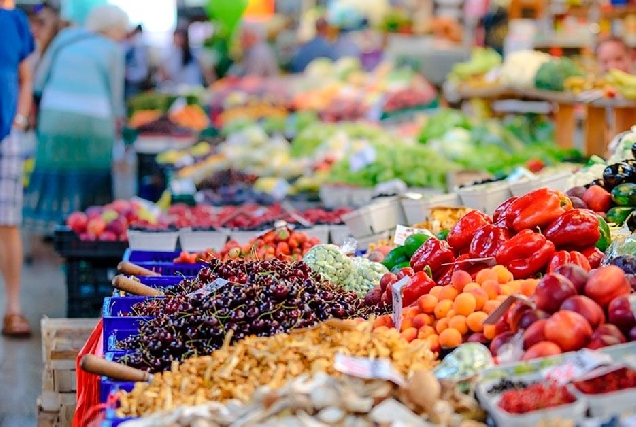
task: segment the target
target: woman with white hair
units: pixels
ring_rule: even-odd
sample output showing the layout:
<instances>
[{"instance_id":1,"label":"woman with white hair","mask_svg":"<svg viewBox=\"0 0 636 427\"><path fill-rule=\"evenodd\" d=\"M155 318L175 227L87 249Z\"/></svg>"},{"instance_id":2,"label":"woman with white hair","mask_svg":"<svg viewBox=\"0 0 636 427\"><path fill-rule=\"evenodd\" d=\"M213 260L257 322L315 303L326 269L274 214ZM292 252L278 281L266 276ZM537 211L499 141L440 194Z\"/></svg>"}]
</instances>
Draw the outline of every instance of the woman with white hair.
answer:
<instances>
[{"instance_id":1,"label":"woman with white hair","mask_svg":"<svg viewBox=\"0 0 636 427\"><path fill-rule=\"evenodd\" d=\"M126 37L129 27L128 15L115 5L100 5L92 9L83 28L68 28L58 34L43 57L35 77L34 86L35 94L41 96L40 111L37 129L37 146L34 170L25 194L24 227L33 234L49 235L54 229L72 211L85 209L92 205L101 205L110 201L112 197L111 174L112 153L118 125L122 125L125 112L124 99L124 86L125 64L123 51L119 43Z\"/></svg>"}]
</instances>

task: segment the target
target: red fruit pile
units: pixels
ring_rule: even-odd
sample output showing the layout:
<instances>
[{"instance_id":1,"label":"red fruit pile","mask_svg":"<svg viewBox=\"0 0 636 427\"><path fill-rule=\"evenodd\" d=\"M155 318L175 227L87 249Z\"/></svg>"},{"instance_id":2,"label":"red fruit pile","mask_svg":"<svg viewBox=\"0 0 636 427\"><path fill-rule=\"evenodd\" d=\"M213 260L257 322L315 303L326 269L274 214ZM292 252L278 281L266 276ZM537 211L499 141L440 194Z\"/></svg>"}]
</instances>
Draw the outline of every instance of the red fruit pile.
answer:
<instances>
[{"instance_id":1,"label":"red fruit pile","mask_svg":"<svg viewBox=\"0 0 636 427\"><path fill-rule=\"evenodd\" d=\"M94 240L107 241L127 241L127 231L130 226L141 221L139 218L142 207L139 203L133 201L117 200L104 206L94 206L90 207L84 212L74 212L69 215L66 220L66 225L79 236L80 240L96 241Z\"/></svg>"},{"instance_id":2,"label":"red fruit pile","mask_svg":"<svg viewBox=\"0 0 636 427\"><path fill-rule=\"evenodd\" d=\"M634 388L636 388L636 371L627 368L623 368L598 377L583 381L575 382L574 385L580 392L587 394L604 394Z\"/></svg>"},{"instance_id":3,"label":"red fruit pile","mask_svg":"<svg viewBox=\"0 0 636 427\"><path fill-rule=\"evenodd\" d=\"M623 271L615 266L604 266L590 273L575 265L566 265L560 267L540 280L531 299L536 304L536 310L525 304L517 303L511 307L495 326L496 334L490 347L493 354L497 355L500 347L509 342L518 333L522 333L524 352L523 361L580 349L585 347L595 349L623 343L636 337L636 319L631 308L631 301L636 295L630 295L631 287Z\"/></svg>"},{"instance_id":4,"label":"red fruit pile","mask_svg":"<svg viewBox=\"0 0 636 427\"><path fill-rule=\"evenodd\" d=\"M565 387L552 383L535 383L523 389L516 389L505 391L502 395L498 405L503 410L512 414L523 414L534 411L552 408L573 403L576 399Z\"/></svg>"}]
</instances>

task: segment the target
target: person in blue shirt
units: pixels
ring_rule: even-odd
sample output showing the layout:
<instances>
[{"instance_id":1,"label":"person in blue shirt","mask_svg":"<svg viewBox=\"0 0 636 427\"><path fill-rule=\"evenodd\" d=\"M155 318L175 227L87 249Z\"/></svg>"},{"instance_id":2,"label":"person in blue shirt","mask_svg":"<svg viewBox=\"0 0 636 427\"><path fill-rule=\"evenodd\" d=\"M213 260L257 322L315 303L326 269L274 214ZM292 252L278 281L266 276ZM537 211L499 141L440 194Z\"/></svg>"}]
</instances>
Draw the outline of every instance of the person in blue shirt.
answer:
<instances>
[{"instance_id":1,"label":"person in blue shirt","mask_svg":"<svg viewBox=\"0 0 636 427\"><path fill-rule=\"evenodd\" d=\"M315 26L316 30L316 36L311 40L301 46L292 60L290 66L290 70L295 73L302 73L308 65L314 60L318 58L326 58L332 60L336 60L336 53L333 45L329 42L328 38L329 26L327 22L324 18L319 18L316 22Z\"/></svg>"},{"instance_id":2,"label":"person in blue shirt","mask_svg":"<svg viewBox=\"0 0 636 427\"><path fill-rule=\"evenodd\" d=\"M29 336L31 332L29 322L22 314L20 302L21 271L23 263L23 255L20 230L23 200L23 162L19 136L25 128L32 101L32 70L27 59L35 49L35 44L26 15L22 11L14 9L12 0L0 0L0 268L5 286L5 308L2 329L2 334L10 337Z\"/></svg>"}]
</instances>

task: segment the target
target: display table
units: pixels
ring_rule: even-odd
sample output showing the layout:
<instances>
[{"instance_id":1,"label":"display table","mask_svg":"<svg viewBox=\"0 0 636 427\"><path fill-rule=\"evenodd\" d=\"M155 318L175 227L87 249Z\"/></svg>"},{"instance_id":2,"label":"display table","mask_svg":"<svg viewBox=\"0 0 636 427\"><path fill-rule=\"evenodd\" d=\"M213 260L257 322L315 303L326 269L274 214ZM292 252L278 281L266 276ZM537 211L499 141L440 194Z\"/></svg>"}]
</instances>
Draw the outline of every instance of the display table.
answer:
<instances>
[{"instance_id":1,"label":"display table","mask_svg":"<svg viewBox=\"0 0 636 427\"><path fill-rule=\"evenodd\" d=\"M479 99L487 102L491 108L497 101L515 99L521 106L524 102L541 101L551 103L556 125L556 133L555 138L558 145L563 148L573 148L575 135L577 127L576 108L582 105L585 111L583 130L584 134L584 150L587 155L597 155L602 156L606 153L608 122L608 110L612 135L628 131L636 122L636 102L630 100L601 98L590 102L584 97L570 93L554 92L530 89L521 90L495 86L491 87L477 88L458 87L457 94L464 100L470 100ZM527 112L524 108L519 108L519 112Z\"/></svg>"}]
</instances>

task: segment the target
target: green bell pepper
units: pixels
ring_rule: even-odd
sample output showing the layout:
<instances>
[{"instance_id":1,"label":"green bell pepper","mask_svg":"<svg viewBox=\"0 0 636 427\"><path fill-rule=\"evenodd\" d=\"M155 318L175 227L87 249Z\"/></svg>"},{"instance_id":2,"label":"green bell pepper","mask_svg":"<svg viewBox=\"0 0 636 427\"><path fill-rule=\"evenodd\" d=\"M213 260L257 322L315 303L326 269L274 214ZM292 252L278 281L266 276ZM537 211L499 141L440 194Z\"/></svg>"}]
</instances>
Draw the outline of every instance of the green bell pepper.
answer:
<instances>
[{"instance_id":1,"label":"green bell pepper","mask_svg":"<svg viewBox=\"0 0 636 427\"><path fill-rule=\"evenodd\" d=\"M406 254L410 259L416 251L431 237L429 234L414 234L407 237L403 245Z\"/></svg>"},{"instance_id":2,"label":"green bell pepper","mask_svg":"<svg viewBox=\"0 0 636 427\"><path fill-rule=\"evenodd\" d=\"M617 206L612 208L607 212L606 217L607 222L615 224L618 226L622 226L625 221L630 214L636 209L636 207L632 206L622 207L624 206Z\"/></svg>"},{"instance_id":3,"label":"green bell pepper","mask_svg":"<svg viewBox=\"0 0 636 427\"><path fill-rule=\"evenodd\" d=\"M603 217L596 215L599 221L599 225L600 237L596 244L596 247L603 252L607 250L607 249L611 243L611 234L609 226Z\"/></svg>"},{"instance_id":4,"label":"green bell pepper","mask_svg":"<svg viewBox=\"0 0 636 427\"><path fill-rule=\"evenodd\" d=\"M405 262L409 262L411 257L407 255L404 246L398 246L390 251L386 256L382 263L388 270L392 270L396 265L401 264Z\"/></svg>"},{"instance_id":5,"label":"green bell pepper","mask_svg":"<svg viewBox=\"0 0 636 427\"><path fill-rule=\"evenodd\" d=\"M439 240L447 240L448 235L450 231L449 229L443 229L438 233L437 238Z\"/></svg>"},{"instance_id":6,"label":"green bell pepper","mask_svg":"<svg viewBox=\"0 0 636 427\"><path fill-rule=\"evenodd\" d=\"M401 270L404 268L410 267L410 261L406 261L396 265L391 269L391 273L396 274Z\"/></svg>"}]
</instances>

